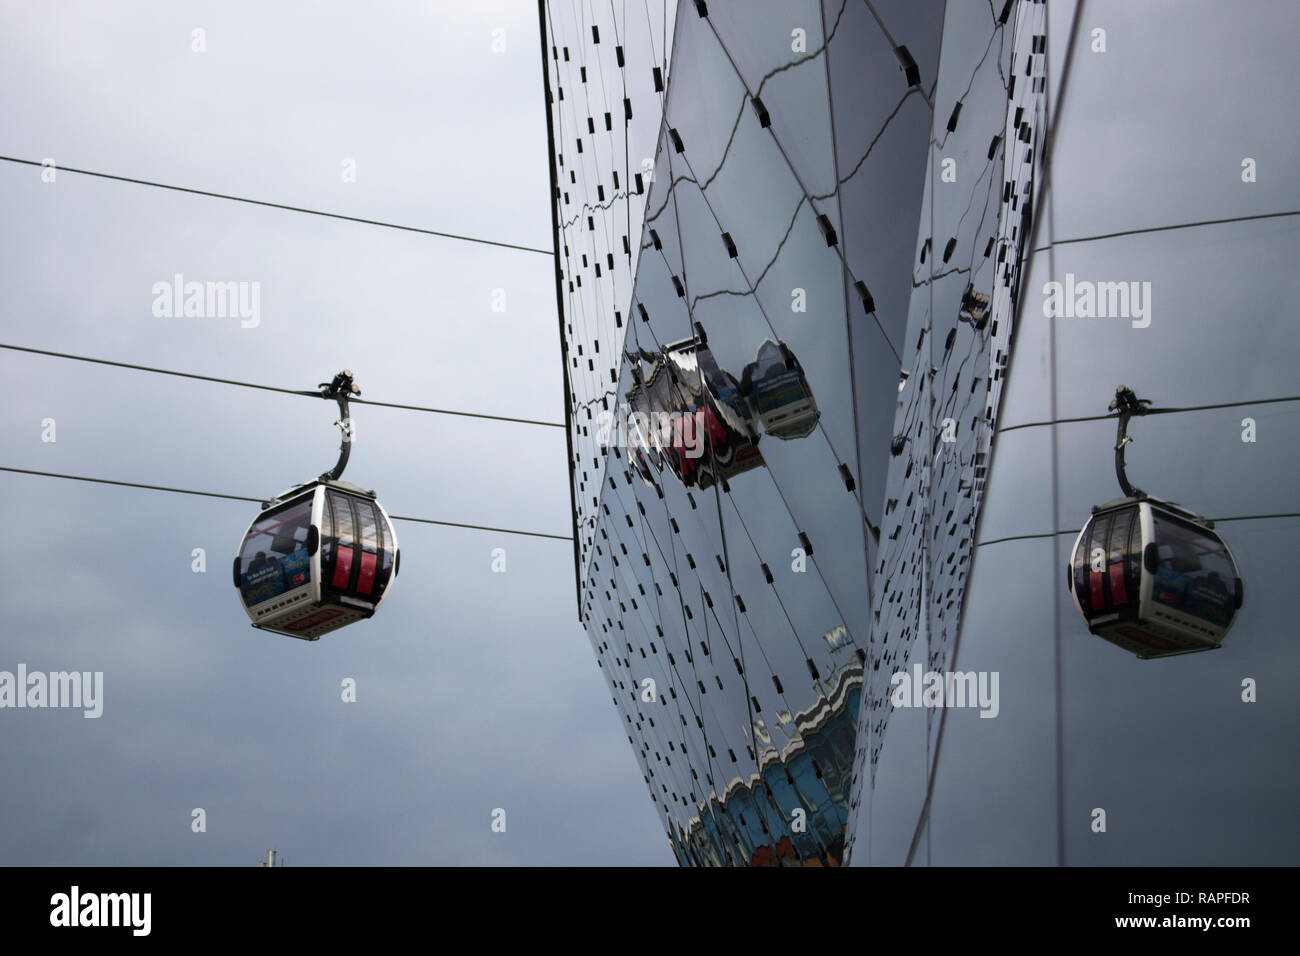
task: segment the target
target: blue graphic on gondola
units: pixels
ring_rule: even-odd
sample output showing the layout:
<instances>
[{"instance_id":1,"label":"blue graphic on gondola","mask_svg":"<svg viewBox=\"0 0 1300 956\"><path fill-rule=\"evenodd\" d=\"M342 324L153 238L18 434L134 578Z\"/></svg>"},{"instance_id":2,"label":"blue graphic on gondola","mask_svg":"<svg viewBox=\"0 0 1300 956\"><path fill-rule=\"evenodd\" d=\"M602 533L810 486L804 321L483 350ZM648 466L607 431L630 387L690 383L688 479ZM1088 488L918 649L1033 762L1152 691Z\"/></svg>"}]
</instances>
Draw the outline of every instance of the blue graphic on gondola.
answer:
<instances>
[{"instance_id":1,"label":"blue graphic on gondola","mask_svg":"<svg viewBox=\"0 0 1300 956\"><path fill-rule=\"evenodd\" d=\"M258 552L251 561L241 580L241 590L246 604L251 605L263 602L310 582L310 557L304 547L300 546L294 552L283 556L267 555L263 552Z\"/></svg>"}]
</instances>

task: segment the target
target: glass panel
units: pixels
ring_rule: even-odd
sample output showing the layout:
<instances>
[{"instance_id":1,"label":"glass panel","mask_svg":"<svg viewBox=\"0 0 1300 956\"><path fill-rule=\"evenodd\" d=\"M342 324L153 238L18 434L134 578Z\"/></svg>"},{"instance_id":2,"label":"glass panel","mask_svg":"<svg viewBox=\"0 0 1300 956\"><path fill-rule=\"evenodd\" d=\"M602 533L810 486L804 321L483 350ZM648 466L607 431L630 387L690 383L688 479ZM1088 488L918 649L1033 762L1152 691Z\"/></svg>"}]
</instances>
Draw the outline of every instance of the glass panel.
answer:
<instances>
[{"instance_id":1,"label":"glass panel","mask_svg":"<svg viewBox=\"0 0 1300 956\"><path fill-rule=\"evenodd\" d=\"M1137 518L1137 509L1133 508L1116 514L1109 537L1109 547L1107 565L1107 587L1109 588L1112 607L1116 609L1127 606L1137 601L1139 595L1129 589L1125 576L1126 563L1129 558L1128 547L1133 524Z\"/></svg>"},{"instance_id":2,"label":"glass panel","mask_svg":"<svg viewBox=\"0 0 1300 956\"><path fill-rule=\"evenodd\" d=\"M376 553L378 546L378 533L376 512L372 503L365 501L356 501L355 506L358 518L360 543L364 551L371 553Z\"/></svg>"},{"instance_id":3,"label":"glass panel","mask_svg":"<svg viewBox=\"0 0 1300 956\"><path fill-rule=\"evenodd\" d=\"M946 707L928 706L922 719L915 709L891 709L891 680L904 677L915 691L952 672L970 570L976 558L976 533L987 544L1020 532L1034 513L1044 516L1035 533L1051 522L1051 487L1002 489L991 483L989 503L984 498L1016 305L1016 251L1023 242L1034 172L1029 145L1007 134L1017 122L1017 109L1034 116L1039 79L1024 74L1011 86L1013 62L1024 73L1041 27L1041 4L1011 5L1014 26L1000 24L997 11L984 4L948 3L943 18L943 39L937 82L921 76L922 96L932 108L931 145L921 199L911 207L920 213L904 334L898 335L902 310L897 288L870 280L894 310L877 316L898 361L893 400L879 394L865 415L866 427L879 435L880 401L894 408L878 555L874 561L870 670L860 730L857 806L852 838L869 844L871 862L901 862L910 849L934 754L953 719ZM1022 432L997 439L998 460L1018 459L1028 473L1041 474L1046 442ZM998 563L1003 580L1021 580L1023 569L1000 562L1003 549L981 559ZM879 463L883 454L878 440L862 453ZM983 665L968 661L964 669L991 680ZM1061 582L1059 566L1048 569L1054 582ZM944 828L932 819L930 839ZM870 261L862 267L868 279L875 272Z\"/></svg>"},{"instance_id":4,"label":"glass panel","mask_svg":"<svg viewBox=\"0 0 1300 956\"><path fill-rule=\"evenodd\" d=\"M310 496L303 500L274 510L259 519L249 531L242 548L240 590L246 607L261 603L310 581L310 557L307 552L306 545L311 518L312 500Z\"/></svg>"},{"instance_id":5,"label":"glass panel","mask_svg":"<svg viewBox=\"0 0 1300 956\"><path fill-rule=\"evenodd\" d=\"M1127 549L1127 557L1125 569L1126 583L1129 593L1133 595L1135 600L1140 595L1141 575L1143 556L1143 548L1141 522L1138 514L1135 510L1131 524Z\"/></svg>"},{"instance_id":6,"label":"glass panel","mask_svg":"<svg viewBox=\"0 0 1300 956\"><path fill-rule=\"evenodd\" d=\"M332 491L328 494L333 512L334 534L331 539L335 556L335 565L330 577L325 583L335 589L344 590L348 588L354 567L353 552L355 541L354 522L351 506L351 498Z\"/></svg>"},{"instance_id":7,"label":"glass panel","mask_svg":"<svg viewBox=\"0 0 1300 956\"><path fill-rule=\"evenodd\" d=\"M1154 539L1158 549L1159 567L1153 579L1152 600L1221 627L1230 623L1234 612L1235 569L1222 544L1213 535L1164 516L1153 509Z\"/></svg>"},{"instance_id":8,"label":"glass panel","mask_svg":"<svg viewBox=\"0 0 1300 956\"><path fill-rule=\"evenodd\" d=\"M321 568L322 580L328 581L332 573L335 550L335 545L332 514L333 513L332 502L327 494L322 503L322 509L320 535L321 558Z\"/></svg>"},{"instance_id":9,"label":"glass panel","mask_svg":"<svg viewBox=\"0 0 1300 956\"><path fill-rule=\"evenodd\" d=\"M375 596L377 600L384 592L391 577L395 561L396 544L391 525L385 520L382 530L383 548L381 553L380 568Z\"/></svg>"},{"instance_id":10,"label":"glass panel","mask_svg":"<svg viewBox=\"0 0 1300 956\"><path fill-rule=\"evenodd\" d=\"M1108 597L1109 585L1108 578L1104 571L1092 569L1093 556L1099 554L1104 556L1107 552L1107 544L1115 519L1115 514L1106 514L1093 523L1088 552L1090 571L1089 581L1092 609L1097 612L1105 612L1111 609Z\"/></svg>"},{"instance_id":11,"label":"glass panel","mask_svg":"<svg viewBox=\"0 0 1300 956\"><path fill-rule=\"evenodd\" d=\"M334 538L341 547L352 547L355 540L353 519L349 499L345 496L332 492L329 496L333 507L333 514L335 530Z\"/></svg>"}]
</instances>

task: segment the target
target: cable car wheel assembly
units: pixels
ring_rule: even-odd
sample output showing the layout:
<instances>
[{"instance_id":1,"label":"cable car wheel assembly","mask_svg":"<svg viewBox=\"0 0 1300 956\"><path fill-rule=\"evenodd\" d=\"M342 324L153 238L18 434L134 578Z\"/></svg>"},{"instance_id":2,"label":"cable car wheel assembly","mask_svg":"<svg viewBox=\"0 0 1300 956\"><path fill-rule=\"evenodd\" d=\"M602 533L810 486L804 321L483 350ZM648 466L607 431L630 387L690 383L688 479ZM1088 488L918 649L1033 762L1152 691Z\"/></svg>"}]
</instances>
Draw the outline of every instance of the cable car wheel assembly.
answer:
<instances>
[{"instance_id":1,"label":"cable car wheel assembly","mask_svg":"<svg viewBox=\"0 0 1300 956\"><path fill-rule=\"evenodd\" d=\"M1077 537L1067 569L1067 587L1090 632L1146 660L1219 648L1243 602L1243 586L1235 561L1211 521L1173 503L1153 497L1130 483L1125 470L1125 449L1134 440L1126 433L1131 416L1147 414L1150 401L1139 399L1131 389L1121 385L1109 410L1118 412L1118 432L1115 450L1115 471L1124 496L1092 508L1092 515Z\"/></svg>"},{"instance_id":2,"label":"cable car wheel assembly","mask_svg":"<svg viewBox=\"0 0 1300 956\"><path fill-rule=\"evenodd\" d=\"M329 632L373 616L400 567L400 553L391 520L372 492L340 479L350 456L352 436L348 397L361 395L349 370L345 370L310 394L337 401L341 417L337 424L343 432L339 457L334 467L313 480L297 485L264 503L245 534L233 564L233 581L253 627L313 642Z\"/></svg>"}]
</instances>

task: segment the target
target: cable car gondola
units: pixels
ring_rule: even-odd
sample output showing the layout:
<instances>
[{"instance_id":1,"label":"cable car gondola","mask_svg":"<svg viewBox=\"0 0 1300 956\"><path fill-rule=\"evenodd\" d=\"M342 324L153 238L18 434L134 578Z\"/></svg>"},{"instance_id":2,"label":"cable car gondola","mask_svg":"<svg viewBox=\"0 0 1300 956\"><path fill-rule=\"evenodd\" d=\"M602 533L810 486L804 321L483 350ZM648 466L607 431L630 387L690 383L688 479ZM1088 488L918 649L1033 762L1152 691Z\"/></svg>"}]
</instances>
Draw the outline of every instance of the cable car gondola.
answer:
<instances>
[{"instance_id":1,"label":"cable car gondola","mask_svg":"<svg viewBox=\"0 0 1300 956\"><path fill-rule=\"evenodd\" d=\"M1210 521L1173 503L1155 498L1132 486L1125 475L1124 450L1131 439L1126 434L1128 421L1132 414L1145 414L1147 401L1137 399L1131 389L1121 387L1111 408L1119 411L1119 434L1116 449L1116 473L1125 496L1096 507L1077 538L1067 570L1067 587L1090 632L1145 659L1171 656L1219 648L1243 601L1243 585L1234 559Z\"/></svg>"},{"instance_id":2,"label":"cable car gondola","mask_svg":"<svg viewBox=\"0 0 1300 956\"><path fill-rule=\"evenodd\" d=\"M767 338L760 346L755 359L743 369L740 391L749 401L767 434L785 440L805 437L814 430L819 420L820 414L805 374L798 360L785 344Z\"/></svg>"},{"instance_id":3,"label":"cable car gondola","mask_svg":"<svg viewBox=\"0 0 1300 956\"><path fill-rule=\"evenodd\" d=\"M647 438L656 444L662 461L687 489L703 489L765 464L757 445L760 437L750 404L740 393L739 382L718 366L698 325L695 337L665 345L656 353L640 353L651 366L645 375L636 374L628 400L632 409L669 414L667 433L652 426Z\"/></svg>"},{"instance_id":4,"label":"cable car gondola","mask_svg":"<svg viewBox=\"0 0 1300 956\"><path fill-rule=\"evenodd\" d=\"M974 290L973 283L968 283L960 304L958 319L969 324L977 330L982 330L987 323L988 314L990 305L990 295Z\"/></svg>"},{"instance_id":5,"label":"cable car gondola","mask_svg":"<svg viewBox=\"0 0 1300 956\"><path fill-rule=\"evenodd\" d=\"M347 396L360 394L346 370L321 387L323 397L336 399L342 414L343 441L336 467L318 478L294 487L265 503L245 535L233 565L233 584L254 627L309 641L374 614L399 570L400 554L391 521L373 492L339 479L350 455L351 438Z\"/></svg>"},{"instance_id":6,"label":"cable car gondola","mask_svg":"<svg viewBox=\"0 0 1300 956\"><path fill-rule=\"evenodd\" d=\"M649 397L643 384L639 365L632 365L632 386L625 398L629 418L628 437L626 453L628 462L645 483L663 497L657 477L662 468L658 444L647 433L653 431L653 420Z\"/></svg>"}]
</instances>

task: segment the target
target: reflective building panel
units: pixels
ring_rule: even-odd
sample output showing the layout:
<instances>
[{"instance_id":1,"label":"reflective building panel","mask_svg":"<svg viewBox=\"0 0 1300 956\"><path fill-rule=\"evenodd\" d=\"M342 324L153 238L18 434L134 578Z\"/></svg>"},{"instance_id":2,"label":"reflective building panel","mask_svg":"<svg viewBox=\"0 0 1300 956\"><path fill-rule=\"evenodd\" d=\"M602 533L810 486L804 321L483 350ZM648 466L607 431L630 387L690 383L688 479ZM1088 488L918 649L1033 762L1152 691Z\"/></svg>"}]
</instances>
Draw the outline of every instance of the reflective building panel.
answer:
<instances>
[{"instance_id":1,"label":"reflective building panel","mask_svg":"<svg viewBox=\"0 0 1300 956\"><path fill-rule=\"evenodd\" d=\"M1278 862L1297 849L1284 823L1298 784L1269 761L1296 716L1293 699L1251 688L1292 666L1277 550L1294 525L1295 407L1294 329L1284 316L1299 206L1278 172L1300 159L1296 137L1223 91L1238 72L1258 88L1294 89L1295 69L1278 44L1298 17L1286 4L1265 3L1249 22L1198 0L1153 23L1123 4L944 0L719 0L641 4L635 14L581 0L539 3L554 158L557 279L566 380L580 616L670 845L681 865L845 865ZM1149 401L1126 419L1127 491L1116 475L1116 394L1123 386Z\"/></svg>"},{"instance_id":2,"label":"reflective building panel","mask_svg":"<svg viewBox=\"0 0 1300 956\"><path fill-rule=\"evenodd\" d=\"M853 182L852 208L903 215L914 235L930 125L929 92L903 69L891 35L905 36L933 82L941 18L905 5L891 5L892 31L855 3L678 4L647 19L672 26L666 39L639 23L618 25L623 65L606 62L604 14L588 3L544 3L558 195L560 281L570 393L581 615L676 855L683 864L838 865L843 861L871 605L868 546L878 531L893 399L860 404L855 352L885 367L890 393L906 312L879 317L871 287L890 305L906 301L911 275L870 254L873 246L901 262L911 254L846 224L840 184ZM601 218L590 211L617 193L606 184L635 155L601 137L601 90L621 86L636 47L651 48L653 96L625 124L652 117L653 145L641 187L617 198L631 210ZM630 252L596 274L607 232L616 245L628 228ZM851 114L842 147L833 122L837 108ZM863 62L863 44L885 58ZM878 374L862 390L882 394ZM864 466L863 441L875 446Z\"/></svg>"}]
</instances>

